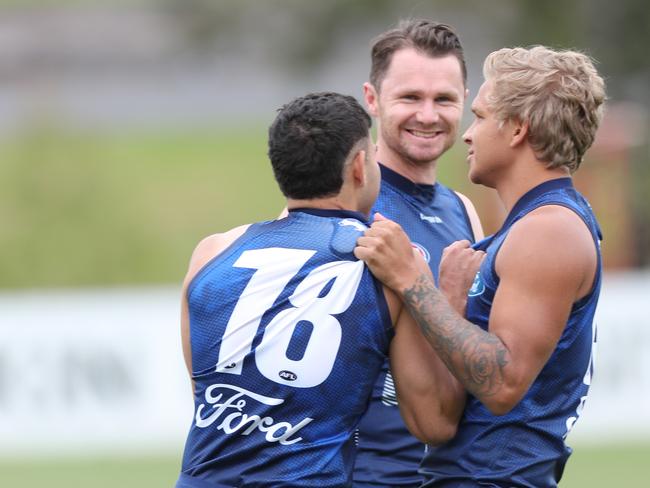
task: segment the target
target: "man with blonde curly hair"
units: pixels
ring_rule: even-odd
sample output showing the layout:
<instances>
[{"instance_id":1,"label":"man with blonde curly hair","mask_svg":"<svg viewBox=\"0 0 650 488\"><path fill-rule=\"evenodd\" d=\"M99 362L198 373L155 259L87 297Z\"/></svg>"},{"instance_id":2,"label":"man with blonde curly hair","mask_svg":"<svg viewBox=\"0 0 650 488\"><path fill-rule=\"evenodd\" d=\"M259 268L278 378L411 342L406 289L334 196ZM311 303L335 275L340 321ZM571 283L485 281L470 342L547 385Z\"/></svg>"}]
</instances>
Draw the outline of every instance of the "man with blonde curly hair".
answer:
<instances>
[{"instance_id":1,"label":"man with blonde curly hair","mask_svg":"<svg viewBox=\"0 0 650 488\"><path fill-rule=\"evenodd\" d=\"M501 229L472 248L467 241L454 243L445 250L440 269L440 286L467 297L465 318L457 314L429 277L416 269L406 235L395 222L380 218L358 243L356 255L367 262L375 275L399 294L433 348L469 394L456 436L451 441L429 450L420 467L428 487L556 487L571 451L564 441L584 407L593 371L592 353L597 333L593 322L602 276L599 226L588 203L573 187L571 175L578 168L595 137L605 98L604 83L588 56L574 51L558 51L540 47L503 49L490 54L484 64L485 81L471 107L476 118L463 137L468 146L469 179L495 189L509 213ZM410 415L426 416L426 409L410 411Z\"/></svg>"}]
</instances>

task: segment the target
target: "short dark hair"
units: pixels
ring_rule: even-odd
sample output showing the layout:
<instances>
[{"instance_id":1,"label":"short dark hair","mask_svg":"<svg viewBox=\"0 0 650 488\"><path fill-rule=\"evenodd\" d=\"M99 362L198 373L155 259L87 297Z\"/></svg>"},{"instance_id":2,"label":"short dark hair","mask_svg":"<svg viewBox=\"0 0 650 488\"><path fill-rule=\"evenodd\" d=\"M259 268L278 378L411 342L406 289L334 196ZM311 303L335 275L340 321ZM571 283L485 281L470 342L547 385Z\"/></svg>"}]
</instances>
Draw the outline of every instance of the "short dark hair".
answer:
<instances>
[{"instance_id":1,"label":"short dark hair","mask_svg":"<svg viewBox=\"0 0 650 488\"><path fill-rule=\"evenodd\" d=\"M389 67L394 53L400 49L413 48L431 57L441 57L449 55L455 56L460 64L464 83L467 79L467 73L463 49L459 39L451 26L423 19L407 19L400 21L397 27L381 34L373 40L371 52L371 62L370 81L378 92Z\"/></svg>"},{"instance_id":2,"label":"short dark hair","mask_svg":"<svg viewBox=\"0 0 650 488\"><path fill-rule=\"evenodd\" d=\"M331 92L309 93L292 101L280 108L276 117L269 129L268 153L276 179L282 192L286 197L296 199L310 199L336 195L340 192L343 182L343 174L344 164L356 144L369 137L371 119L364 109L353 97Z\"/></svg>"}]
</instances>

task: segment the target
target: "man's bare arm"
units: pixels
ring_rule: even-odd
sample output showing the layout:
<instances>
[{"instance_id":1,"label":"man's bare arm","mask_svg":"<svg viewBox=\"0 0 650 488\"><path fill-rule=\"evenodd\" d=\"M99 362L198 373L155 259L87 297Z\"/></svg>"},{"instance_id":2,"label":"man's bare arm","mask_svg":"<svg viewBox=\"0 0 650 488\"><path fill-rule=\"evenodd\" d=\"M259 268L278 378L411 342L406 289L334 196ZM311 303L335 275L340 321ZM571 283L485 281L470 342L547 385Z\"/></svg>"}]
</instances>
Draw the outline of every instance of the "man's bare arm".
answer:
<instances>
[{"instance_id":1,"label":"man's bare arm","mask_svg":"<svg viewBox=\"0 0 650 488\"><path fill-rule=\"evenodd\" d=\"M509 358L508 351L500 340L464 319L452 308L444 296L434 285L429 277L421 275L412 286L403 290L402 294L406 308L416 320L422 332L442 360L471 394L479 398L488 397L496 393L503 382L503 368L507 365Z\"/></svg>"},{"instance_id":2,"label":"man's bare arm","mask_svg":"<svg viewBox=\"0 0 650 488\"><path fill-rule=\"evenodd\" d=\"M432 348L407 310L403 309L395 326L395 336L391 342L390 355L391 369L398 397L399 408L406 425L413 435L428 444L435 445L448 441L454 436L464 407L466 396L465 390L443 363ZM424 275L430 276L429 268L420 256L415 256Z\"/></svg>"},{"instance_id":3,"label":"man's bare arm","mask_svg":"<svg viewBox=\"0 0 650 488\"><path fill-rule=\"evenodd\" d=\"M519 402L543 367L558 342L574 301L589 292L595 268L595 248L589 232L576 215L566 209L544 207L532 213L513 227L497 258L497 271L501 279L491 311L489 332L464 319L452 308L430 278L418 271L406 253L405 236L397 224L386 220L377 224L361 239L355 253L367 262L375 274L389 286L397 291L429 342L449 369L468 391L478 398L495 414L505 414Z\"/></svg>"},{"instance_id":4,"label":"man's bare arm","mask_svg":"<svg viewBox=\"0 0 650 488\"><path fill-rule=\"evenodd\" d=\"M187 299L187 290L189 285L194 277L208 262L219 254L246 231L249 225L244 225L221 234L215 234L207 237L200 242L195 249L190 260L189 268L184 280L182 288L181 307L181 335L183 355L186 367L191 378L192 375L192 354L191 349L189 315Z\"/></svg>"}]
</instances>

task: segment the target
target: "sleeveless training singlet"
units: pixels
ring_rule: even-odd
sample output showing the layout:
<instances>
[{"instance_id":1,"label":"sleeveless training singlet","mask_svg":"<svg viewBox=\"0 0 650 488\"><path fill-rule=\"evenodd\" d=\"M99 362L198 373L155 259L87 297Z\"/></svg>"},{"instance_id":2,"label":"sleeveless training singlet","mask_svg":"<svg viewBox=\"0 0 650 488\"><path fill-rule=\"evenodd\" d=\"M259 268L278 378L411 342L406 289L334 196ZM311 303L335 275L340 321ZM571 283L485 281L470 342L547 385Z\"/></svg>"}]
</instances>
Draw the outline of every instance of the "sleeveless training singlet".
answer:
<instances>
[{"instance_id":1,"label":"sleeveless training singlet","mask_svg":"<svg viewBox=\"0 0 650 488\"><path fill-rule=\"evenodd\" d=\"M570 209L582 218L592 234L598 253L598 261L596 278L591 292L573 305L567 324L553 353L521 402L504 416L493 416L477 399L470 395L455 438L443 445L429 450L422 463L422 471L428 478L427 487L518 487L539 488L556 487L571 451L565 444L565 438L580 414L586 400L593 370L592 353L596 338L596 329L593 321L601 284L602 268L599 243L602 238L598 224L587 201L574 189L570 178L562 178L546 182L532 189L517 202L499 231L476 245L487 253L468 295L467 320L487 330L490 311L499 282L494 263L499 250L513 224L535 209L545 205L559 205Z\"/></svg>"},{"instance_id":2,"label":"sleeveless training singlet","mask_svg":"<svg viewBox=\"0 0 650 488\"><path fill-rule=\"evenodd\" d=\"M456 193L438 182L434 185L416 184L388 168L381 166L382 180L380 194L373 210L399 223L410 238L414 247L425 257L437 281L440 258L444 248L455 241L465 239L474 242L473 231L464 205ZM425 445L409 433L400 415L392 378L387 360L375 384L370 405L359 426L358 451L354 474L355 487L381 486L388 487L420 486L423 479L418 473L420 462L425 452Z\"/></svg>"},{"instance_id":3,"label":"sleeveless training singlet","mask_svg":"<svg viewBox=\"0 0 650 488\"><path fill-rule=\"evenodd\" d=\"M341 487L350 485L354 453L353 433L370 397L373 384L383 363L393 331L382 287L352 253L357 239L366 228L364 215L353 212L301 209L291 211L286 219L252 225L238 240L199 271L187 289L192 355L192 376L195 383L195 413L186 444L178 488L229 487Z\"/></svg>"}]
</instances>

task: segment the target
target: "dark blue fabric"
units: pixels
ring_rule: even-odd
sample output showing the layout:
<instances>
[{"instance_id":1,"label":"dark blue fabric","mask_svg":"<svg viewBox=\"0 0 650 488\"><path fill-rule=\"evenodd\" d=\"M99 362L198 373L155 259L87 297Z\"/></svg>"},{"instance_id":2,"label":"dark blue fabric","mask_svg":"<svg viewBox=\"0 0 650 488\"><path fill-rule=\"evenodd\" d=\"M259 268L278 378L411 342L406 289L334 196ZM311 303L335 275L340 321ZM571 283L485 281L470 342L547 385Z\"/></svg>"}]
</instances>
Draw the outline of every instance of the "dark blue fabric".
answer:
<instances>
[{"instance_id":1,"label":"dark blue fabric","mask_svg":"<svg viewBox=\"0 0 650 488\"><path fill-rule=\"evenodd\" d=\"M189 284L187 296L189 308L193 379L195 383L195 413L186 444L178 487L199 488L209 486L286 487L338 487L350 485L354 455L353 432L368 403L374 381L386 355L392 331L387 305L381 288L364 265L351 252L366 225L347 212L292 210L285 219L252 225L235 243L205 266Z\"/></svg>"},{"instance_id":2,"label":"dark blue fabric","mask_svg":"<svg viewBox=\"0 0 650 488\"><path fill-rule=\"evenodd\" d=\"M442 250L454 241L465 239L474 242L473 232L464 206L456 193L438 182L434 185L417 184L381 165L382 184L378 199L373 210L399 223L404 229L414 245L426 259L436 279ZM422 478L417 471L426 446L409 433L399 413L387 360L374 386L371 403L359 426L358 450L354 474L354 487L412 487L420 485Z\"/></svg>"}]
</instances>

